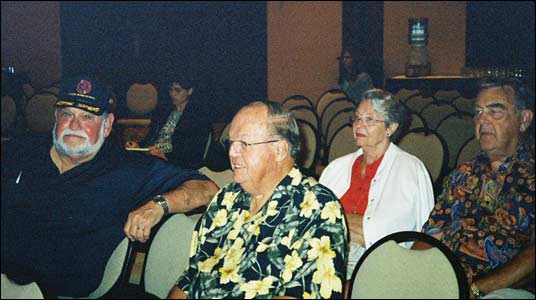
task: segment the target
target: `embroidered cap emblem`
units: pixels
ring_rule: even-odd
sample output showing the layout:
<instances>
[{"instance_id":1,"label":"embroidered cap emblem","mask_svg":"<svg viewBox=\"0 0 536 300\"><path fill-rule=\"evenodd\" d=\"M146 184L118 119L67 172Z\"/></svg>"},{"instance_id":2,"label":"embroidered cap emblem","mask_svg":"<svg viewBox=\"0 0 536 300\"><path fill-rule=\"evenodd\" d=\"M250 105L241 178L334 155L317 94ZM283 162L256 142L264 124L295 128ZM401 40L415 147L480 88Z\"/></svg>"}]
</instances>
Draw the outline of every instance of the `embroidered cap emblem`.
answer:
<instances>
[{"instance_id":1,"label":"embroidered cap emblem","mask_svg":"<svg viewBox=\"0 0 536 300\"><path fill-rule=\"evenodd\" d=\"M90 81L86 80L82 80L77 84L76 89L76 91L80 94L81 94L85 95L90 93L92 90L92 85Z\"/></svg>"}]
</instances>

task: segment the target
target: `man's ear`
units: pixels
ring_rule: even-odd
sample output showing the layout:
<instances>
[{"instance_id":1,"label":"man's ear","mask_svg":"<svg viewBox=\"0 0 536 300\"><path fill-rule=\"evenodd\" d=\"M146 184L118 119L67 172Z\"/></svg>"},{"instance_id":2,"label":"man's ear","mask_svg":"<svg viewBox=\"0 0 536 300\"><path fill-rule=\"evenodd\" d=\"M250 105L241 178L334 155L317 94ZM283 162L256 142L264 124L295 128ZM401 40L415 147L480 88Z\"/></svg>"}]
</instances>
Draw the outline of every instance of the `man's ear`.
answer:
<instances>
[{"instance_id":1,"label":"man's ear","mask_svg":"<svg viewBox=\"0 0 536 300\"><path fill-rule=\"evenodd\" d=\"M531 110L527 109L521 111L521 119L520 130L521 132L525 132L530 125L533 119L534 114L533 113Z\"/></svg>"},{"instance_id":2,"label":"man's ear","mask_svg":"<svg viewBox=\"0 0 536 300\"><path fill-rule=\"evenodd\" d=\"M281 140L275 143L276 158L276 161L282 161L289 156L290 153L289 152L290 148L288 143L284 140Z\"/></svg>"},{"instance_id":3,"label":"man's ear","mask_svg":"<svg viewBox=\"0 0 536 300\"><path fill-rule=\"evenodd\" d=\"M112 129L113 123L115 118L113 113L109 113L109 114L106 120L105 121L105 125L104 136L107 137L108 137Z\"/></svg>"}]
</instances>

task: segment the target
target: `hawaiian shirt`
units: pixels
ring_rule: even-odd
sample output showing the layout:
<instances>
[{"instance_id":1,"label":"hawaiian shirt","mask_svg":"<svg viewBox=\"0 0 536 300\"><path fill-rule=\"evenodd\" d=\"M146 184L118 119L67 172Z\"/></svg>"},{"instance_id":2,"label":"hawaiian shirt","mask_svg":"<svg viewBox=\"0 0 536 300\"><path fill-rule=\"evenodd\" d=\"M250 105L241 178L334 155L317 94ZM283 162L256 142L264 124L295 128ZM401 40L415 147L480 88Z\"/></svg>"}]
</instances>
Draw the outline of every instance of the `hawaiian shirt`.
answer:
<instances>
[{"instance_id":1,"label":"hawaiian shirt","mask_svg":"<svg viewBox=\"0 0 536 300\"><path fill-rule=\"evenodd\" d=\"M268 201L256 215L250 215L251 194L243 190L239 184L231 183L219 191L196 226L192 239L189 267L176 283L190 298L204 299L227 298L271 298L277 295L284 295L299 298L342 298L342 292L346 259L347 233L343 211L338 199L331 191L311 177L305 177L297 168L293 168L276 188Z\"/></svg>"},{"instance_id":2,"label":"hawaiian shirt","mask_svg":"<svg viewBox=\"0 0 536 300\"><path fill-rule=\"evenodd\" d=\"M531 244L531 237L534 233L535 206L534 202L535 188L534 157L526 147L519 147L516 153L506 159L496 172L491 169L489 158L483 153L457 168L450 176L441 195L422 231L431 235L443 232L442 241L456 254L465 270L468 277L474 279L506 264L521 250Z\"/></svg>"},{"instance_id":3,"label":"hawaiian shirt","mask_svg":"<svg viewBox=\"0 0 536 300\"><path fill-rule=\"evenodd\" d=\"M173 148L172 142L172 137L178 122L182 114L180 111L173 110L170 114L165 124L160 131L157 139L154 145L154 147L161 151L163 153L168 153L172 152Z\"/></svg>"}]
</instances>

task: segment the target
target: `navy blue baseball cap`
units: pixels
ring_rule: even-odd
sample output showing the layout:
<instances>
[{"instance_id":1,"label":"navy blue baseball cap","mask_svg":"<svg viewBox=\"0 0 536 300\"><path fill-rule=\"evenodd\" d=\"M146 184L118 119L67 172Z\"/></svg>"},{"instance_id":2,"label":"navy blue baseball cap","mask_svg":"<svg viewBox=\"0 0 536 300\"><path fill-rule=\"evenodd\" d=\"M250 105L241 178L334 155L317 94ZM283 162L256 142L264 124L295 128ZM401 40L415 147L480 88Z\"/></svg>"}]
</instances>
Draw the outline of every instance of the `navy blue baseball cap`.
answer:
<instances>
[{"instance_id":1,"label":"navy blue baseball cap","mask_svg":"<svg viewBox=\"0 0 536 300\"><path fill-rule=\"evenodd\" d=\"M111 92L105 84L89 76L84 75L80 75L72 78L65 79L60 82L60 88L59 97L55 105L58 107L72 107L82 109L96 115L102 115L104 111L111 112L113 108L114 102Z\"/></svg>"}]
</instances>

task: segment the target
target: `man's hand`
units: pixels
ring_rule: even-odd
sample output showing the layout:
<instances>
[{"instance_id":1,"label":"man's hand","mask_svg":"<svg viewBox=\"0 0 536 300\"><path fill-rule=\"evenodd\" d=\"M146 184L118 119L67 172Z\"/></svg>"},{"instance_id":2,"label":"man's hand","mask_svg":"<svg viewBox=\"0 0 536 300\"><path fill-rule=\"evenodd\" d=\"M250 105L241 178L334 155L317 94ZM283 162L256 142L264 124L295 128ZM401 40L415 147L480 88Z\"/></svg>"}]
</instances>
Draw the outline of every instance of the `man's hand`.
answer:
<instances>
[{"instance_id":1,"label":"man's hand","mask_svg":"<svg viewBox=\"0 0 536 300\"><path fill-rule=\"evenodd\" d=\"M218 190L218 186L209 180L190 180L183 183L175 189L163 194L167 202L170 213L185 213L203 205L207 205ZM164 214L163 208L159 205L150 199L145 205L129 213L127 221L124 227L124 232L131 241L138 241L145 243L149 238L151 230L162 218Z\"/></svg>"},{"instance_id":2,"label":"man's hand","mask_svg":"<svg viewBox=\"0 0 536 300\"><path fill-rule=\"evenodd\" d=\"M150 147L149 150L149 152L151 155L159 157L165 160L167 160L167 159L166 155L157 148L155 147Z\"/></svg>"},{"instance_id":3,"label":"man's hand","mask_svg":"<svg viewBox=\"0 0 536 300\"><path fill-rule=\"evenodd\" d=\"M140 147L139 143L138 143L134 141L130 140L125 143L125 148L138 148Z\"/></svg>"},{"instance_id":4,"label":"man's hand","mask_svg":"<svg viewBox=\"0 0 536 300\"><path fill-rule=\"evenodd\" d=\"M187 299L187 295L177 286L174 286L169 293L167 298L170 299Z\"/></svg>"},{"instance_id":5,"label":"man's hand","mask_svg":"<svg viewBox=\"0 0 536 300\"><path fill-rule=\"evenodd\" d=\"M363 216L359 214L350 214L348 213L345 215L347 220L350 232L350 241L359 245L363 247L365 247L365 243L363 231Z\"/></svg>"},{"instance_id":6,"label":"man's hand","mask_svg":"<svg viewBox=\"0 0 536 300\"><path fill-rule=\"evenodd\" d=\"M124 231L128 238L132 241L138 241L144 243L148 240L152 228L160 221L164 214L164 211L162 207L151 200L141 207L129 213L127 221L124 227Z\"/></svg>"}]
</instances>

